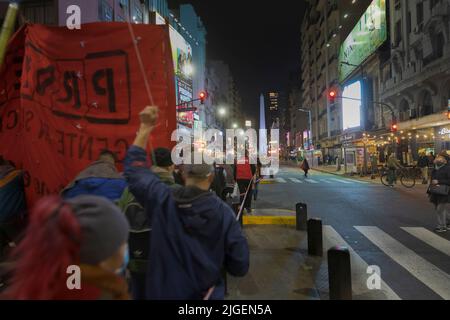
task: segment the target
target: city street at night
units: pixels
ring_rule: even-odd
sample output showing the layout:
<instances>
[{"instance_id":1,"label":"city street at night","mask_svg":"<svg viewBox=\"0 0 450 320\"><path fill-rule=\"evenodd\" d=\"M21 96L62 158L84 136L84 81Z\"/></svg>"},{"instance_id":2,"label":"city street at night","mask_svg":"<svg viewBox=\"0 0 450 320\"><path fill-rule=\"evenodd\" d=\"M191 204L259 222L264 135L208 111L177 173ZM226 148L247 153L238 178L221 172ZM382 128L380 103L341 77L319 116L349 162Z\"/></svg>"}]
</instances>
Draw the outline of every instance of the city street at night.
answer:
<instances>
[{"instance_id":1,"label":"city street at night","mask_svg":"<svg viewBox=\"0 0 450 320\"><path fill-rule=\"evenodd\" d=\"M131 308L146 317L166 319L286 319L330 313L330 318L390 314L385 306L448 313L450 297L450 0L0 0L0 310L12 309L47 314L48 308L62 319L67 311L79 313L99 307L103 318L109 310L116 317L132 319ZM52 304L37 303L27 309L29 301L56 301ZM110 301L110 304L86 304L81 301ZM80 301L76 308L60 301Z\"/></svg>"},{"instance_id":2,"label":"city street at night","mask_svg":"<svg viewBox=\"0 0 450 320\"><path fill-rule=\"evenodd\" d=\"M283 167L277 176L275 184L265 184L260 186L258 200L254 204L253 216L295 216L295 203L301 202L308 204L308 217L322 219L325 251L336 245L351 247L354 299L449 299L450 289L450 239L449 235L442 237L436 236L433 232L435 218L432 204L427 201L426 187L420 185L412 189L406 189L401 186L391 189L383 185L377 180L370 182L327 174L314 171L307 180L296 167ZM324 270L325 258L305 258L307 250L306 236L304 232L295 231L295 226L280 225L245 226L249 236L252 252L258 260L252 263L249 279L236 280L236 288L230 293L240 298L307 299L324 299L328 296L327 274ZM380 266L382 279L387 286L380 290L367 290L366 283L368 277L367 266ZM304 288L305 278L307 283L315 285L308 292L295 293L299 289ZM296 246L300 250L289 251ZM301 271L310 267L309 271Z\"/></svg>"}]
</instances>

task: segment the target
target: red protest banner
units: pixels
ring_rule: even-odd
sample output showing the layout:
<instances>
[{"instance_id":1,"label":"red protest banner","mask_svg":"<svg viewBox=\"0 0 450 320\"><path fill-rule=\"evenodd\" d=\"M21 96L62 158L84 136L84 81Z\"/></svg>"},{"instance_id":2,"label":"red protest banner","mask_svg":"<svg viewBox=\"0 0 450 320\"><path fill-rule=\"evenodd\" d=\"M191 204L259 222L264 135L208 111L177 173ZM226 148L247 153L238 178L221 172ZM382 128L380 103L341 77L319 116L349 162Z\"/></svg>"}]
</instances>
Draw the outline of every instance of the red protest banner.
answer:
<instances>
[{"instance_id":1,"label":"red protest banner","mask_svg":"<svg viewBox=\"0 0 450 320\"><path fill-rule=\"evenodd\" d=\"M0 153L26 171L27 198L31 202L44 195L57 193L91 162L96 160L103 149L113 150L122 159L135 136L139 120L138 113L150 102L127 23L96 23L84 25L81 30L34 25L28 26L17 33L10 43L5 65L0 74ZM152 137L153 147L172 147L171 134L176 128L176 111L173 64L170 51L169 32L166 26L142 25L133 25L144 68L155 104L160 107L160 123Z\"/></svg>"}]
</instances>

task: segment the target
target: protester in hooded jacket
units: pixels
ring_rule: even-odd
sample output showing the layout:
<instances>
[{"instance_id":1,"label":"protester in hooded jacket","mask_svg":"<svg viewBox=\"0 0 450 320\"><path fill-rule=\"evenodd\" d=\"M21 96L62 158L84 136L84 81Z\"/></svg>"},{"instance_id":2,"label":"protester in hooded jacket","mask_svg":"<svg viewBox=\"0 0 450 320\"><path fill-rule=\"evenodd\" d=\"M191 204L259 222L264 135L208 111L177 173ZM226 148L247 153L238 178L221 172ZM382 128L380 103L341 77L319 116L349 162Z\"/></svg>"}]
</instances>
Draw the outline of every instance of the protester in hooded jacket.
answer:
<instances>
[{"instance_id":1,"label":"protester in hooded jacket","mask_svg":"<svg viewBox=\"0 0 450 320\"><path fill-rule=\"evenodd\" d=\"M82 196L65 201L58 197L52 196L40 200L33 209L30 215L30 220L24 237L12 254L11 260L12 270L12 277L7 283L7 288L1 298L7 299L30 300L96 300L100 299L113 300L129 299L127 284L122 275L127 263L127 242L129 225L124 216L114 204L102 197ZM77 286L76 276L80 276L80 285L79 290L70 290L69 285ZM80 273L75 269L79 265Z\"/></svg>"},{"instance_id":2,"label":"protester in hooded jacket","mask_svg":"<svg viewBox=\"0 0 450 320\"><path fill-rule=\"evenodd\" d=\"M7 161L0 156L0 263L4 260L6 255L12 244L16 242L26 224L26 204L24 188L23 173L21 170L17 170L9 161Z\"/></svg>"},{"instance_id":3,"label":"protester in hooded jacket","mask_svg":"<svg viewBox=\"0 0 450 320\"><path fill-rule=\"evenodd\" d=\"M77 176L61 193L64 198L67 199L73 198L82 195L90 195L101 196L113 201L120 199L127 185L125 180L115 166L116 156L113 152L106 150L102 151L98 160L90 165Z\"/></svg>"},{"instance_id":4,"label":"protester in hooded jacket","mask_svg":"<svg viewBox=\"0 0 450 320\"><path fill-rule=\"evenodd\" d=\"M131 289L134 300L144 300L146 297L145 291L146 273L148 261L149 245L149 238L151 234L152 226L148 214L149 208L144 208L136 199L127 187L118 204L119 208L125 213L130 225L130 237L129 241L130 257L130 262L128 266L131 278ZM171 157L171 150L164 148L158 148L154 150L154 159L156 163L151 169L158 177L164 183L169 186L175 187L175 180L173 175L174 167Z\"/></svg>"},{"instance_id":5,"label":"protester in hooded jacket","mask_svg":"<svg viewBox=\"0 0 450 320\"><path fill-rule=\"evenodd\" d=\"M214 299L224 299L225 291L222 276L222 269L235 276L244 276L249 270L249 252L247 242L231 208L209 190L214 177L213 167L208 165L184 165L186 187L171 188L164 184L147 166L147 155L145 151L149 136L156 124L158 109L154 107L148 107L140 114L141 126L133 146L129 149L125 163L125 175L128 181L130 190L145 207L150 209L149 213L153 227L150 244L150 260L158 263L148 263L147 276L147 298L158 300L193 300L209 298Z\"/></svg>"}]
</instances>

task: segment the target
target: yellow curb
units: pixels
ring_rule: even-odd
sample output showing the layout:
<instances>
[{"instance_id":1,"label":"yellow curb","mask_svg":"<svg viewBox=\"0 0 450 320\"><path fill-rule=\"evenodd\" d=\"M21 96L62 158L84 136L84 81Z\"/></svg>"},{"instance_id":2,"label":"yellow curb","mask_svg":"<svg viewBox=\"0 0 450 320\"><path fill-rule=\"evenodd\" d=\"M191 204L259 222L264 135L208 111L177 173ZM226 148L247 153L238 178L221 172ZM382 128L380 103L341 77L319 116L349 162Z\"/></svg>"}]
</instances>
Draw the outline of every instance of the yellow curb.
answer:
<instances>
[{"instance_id":1,"label":"yellow curb","mask_svg":"<svg viewBox=\"0 0 450 320\"><path fill-rule=\"evenodd\" d=\"M244 225L291 225L295 226L296 224L296 217L294 216L247 216L243 215L243 221Z\"/></svg>"},{"instance_id":2,"label":"yellow curb","mask_svg":"<svg viewBox=\"0 0 450 320\"><path fill-rule=\"evenodd\" d=\"M274 180L273 180L261 180L260 183L261 185L274 184L278 182Z\"/></svg>"}]
</instances>

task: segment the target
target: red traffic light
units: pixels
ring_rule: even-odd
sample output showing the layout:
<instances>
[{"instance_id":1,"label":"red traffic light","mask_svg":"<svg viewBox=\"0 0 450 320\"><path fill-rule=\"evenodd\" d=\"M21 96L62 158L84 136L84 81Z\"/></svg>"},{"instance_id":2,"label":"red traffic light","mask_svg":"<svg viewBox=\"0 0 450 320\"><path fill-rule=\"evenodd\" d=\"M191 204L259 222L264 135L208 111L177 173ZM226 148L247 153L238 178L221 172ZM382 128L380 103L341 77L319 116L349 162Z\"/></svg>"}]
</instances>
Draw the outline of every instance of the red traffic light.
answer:
<instances>
[{"instance_id":1,"label":"red traffic light","mask_svg":"<svg viewBox=\"0 0 450 320\"><path fill-rule=\"evenodd\" d=\"M199 96L201 104L204 104L205 100L207 97L208 96L206 92L203 91L199 93Z\"/></svg>"},{"instance_id":2,"label":"red traffic light","mask_svg":"<svg viewBox=\"0 0 450 320\"><path fill-rule=\"evenodd\" d=\"M328 98L330 102L334 102L337 96L337 94L336 90L330 90L328 93Z\"/></svg>"},{"instance_id":3,"label":"red traffic light","mask_svg":"<svg viewBox=\"0 0 450 320\"><path fill-rule=\"evenodd\" d=\"M391 131L393 132L397 132L398 128L398 125L395 123L391 125Z\"/></svg>"}]
</instances>

